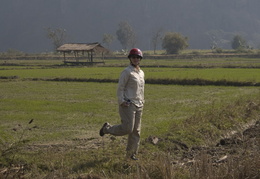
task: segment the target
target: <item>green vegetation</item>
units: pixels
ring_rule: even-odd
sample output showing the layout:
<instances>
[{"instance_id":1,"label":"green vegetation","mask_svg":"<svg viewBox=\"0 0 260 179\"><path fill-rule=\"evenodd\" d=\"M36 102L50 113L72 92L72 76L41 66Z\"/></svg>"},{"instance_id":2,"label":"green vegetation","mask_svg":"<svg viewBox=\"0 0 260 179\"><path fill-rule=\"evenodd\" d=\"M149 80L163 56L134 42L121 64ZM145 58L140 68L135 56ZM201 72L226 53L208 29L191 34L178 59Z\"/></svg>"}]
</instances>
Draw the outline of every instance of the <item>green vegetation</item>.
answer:
<instances>
[{"instance_id":1,"label":"green vegetation","mask_svg":"<svg viewBox=\"0 0 260 179\"><path fill-rule=\"evenodd\" d=\"M120 121L117 110L116 90L118 77L124 66L128 64L127 60L107 60L106 65L98 67L76 67L57 65L58 60L51 61L39 60L8 60L11 66L0 62L0 126L0 178L56 178L148 178L196 178L221 176L225 173L229 173L228 178L239 178L236 176L257 176L255 172L259 159L257 152L250 153L252 148L257 150L260 146L256 143L250 148L248 143L243 143L243 148L238 151L238 142L233 150L220 153L216 157L222 157L225 153L229 158L229 161L220 165L207 157L203 150L195 155L195 148L215 146L223 136L227 136L232 131L236 131L240 134L245 125L259 120L260 95L258 86L248 85L237 86L213 85L194 85L188 82L184 85L165 85L155 84L161 81L196 79L214 81L246 82L252 84L259 84L260 80L258 59L234 58L228 60L219 58L217 62L213 59L143 60L141 64L155 66L143 67L147 81L145 94L146 100L142 125L142 138L138 162L126 161L124 154L126 137L116 137L106 136L102 138L97 134L104 121L116 124ZM211 68L193 68L199 64L207 64ZM229 63L240 68L221 68ZM152 144L150 139L154 137L159 139L158 144ZM88 82L87 79L96 79L99 83L95 82ZM231 153L236 153L237 157L231 157ZM195 161L192 166L188 159ZM156 63L164 67L156 67ZM183 67L189 63L188 69ZM104 78L108 80L100 83ZM251 65L258 68L250 68ZM152 84L153 79L156 83Z\"/></svg>"},{"instance_id":2,"label":"green vegetation","mask_svg":"<svg viewBox=\"0 0 260 179\"><path fill-rule=\"evenodd\" d=\"M180 84L185 85L192 84L203 85L207 85L250 86L260 86L260 75L259 77L260 70L257 68L250 69L242 68L212 68L214 69L208 68L152 68L148 67L142 69L145 71L146 79L146 83L157 84ZM102 67L80 68L70 67L72 68L67 68L29 69L14 69L4 70L0 71L0 78L14 78L26 80L43 80L66 81L83 81L87 82L90 81L117 82L118 76L121 71L122 71L123 67Z\"/></svg>"},{"instance_id":3,"label":"green vegetation","mask_svg":"<svg viewBox=\"0 0 260 179\"><path fill-rule=\"evenodd\" d=\"M162 48L166 50L167 54L179 54L180 51L185 49L189 46L188 43L188 39L187 37L183 37L181 34L173 32L169 32L167 33L166 33L163 39L162 46Z\"/></svg>"},{"instance_id":4,"label":"green vegetation","mask_svg":"<svg viewBox=\"0 0 260 179\"><path fill-rule=\"evenodd\" d=\"M123 49L126 50L130 48L130 47L135 45L137 40L135 31L133 29L130 24L126 21L122 21L117 25L119 26L117 31L116 32L117 38L122 46Z\"/></svg>"},{"instance_id":5,"label":"green vegetation","mask_svg":"<svg viewBox=\"0 0 260 179\"><path fill-rule=\"evenodd\" d=\"M241 36L240 35L236 35L235 37L234 35L233 41L232 39L231 45L233 49L246 49L247 47L247 43L245 39Z\"/></svg>"},{"instance_id":6,"label":"green vegetation","mask_svg":"<svg viewBox=\"0 0 260 179\"><path fill-rule=\"evenodd\" d=\"M222 79L234 81L239 81L260 82L259 69L230 69L224 68L204 69L182 68L143 68L146 74L146 79L154 78L157 79L192 79L198 78L212 80L218 80ZM95 67L91 68L71 68L49 69L33 69L23 70L25 69L14 70L0 71L0 76L17 76L22 79L27 78L56 78L60 77L69 78L85 78L108 79L117 79L119 74L123 68L121 67L112 67L114 68L106 67Z\"/></svg>"}]
</instances>

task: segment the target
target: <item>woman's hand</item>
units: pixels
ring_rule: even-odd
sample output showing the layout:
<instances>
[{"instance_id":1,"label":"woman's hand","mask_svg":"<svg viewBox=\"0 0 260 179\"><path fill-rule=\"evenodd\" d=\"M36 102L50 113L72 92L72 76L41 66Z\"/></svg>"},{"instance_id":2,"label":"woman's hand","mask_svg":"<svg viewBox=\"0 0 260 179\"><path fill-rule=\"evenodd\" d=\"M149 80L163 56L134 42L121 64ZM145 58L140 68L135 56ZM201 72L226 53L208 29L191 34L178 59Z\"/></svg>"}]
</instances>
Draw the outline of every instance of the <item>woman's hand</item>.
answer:
<instances>
[{"instance_id":1,"label":"woman's hand","mask_svg":"<svg viewBox=\"0 0 260 179\"><path fill-rule=\"evenodd\" d=\"M122 103L121 106L126 107L130 106L130 102L125 101L125 102Z\"/></svg>"}]
</instances>

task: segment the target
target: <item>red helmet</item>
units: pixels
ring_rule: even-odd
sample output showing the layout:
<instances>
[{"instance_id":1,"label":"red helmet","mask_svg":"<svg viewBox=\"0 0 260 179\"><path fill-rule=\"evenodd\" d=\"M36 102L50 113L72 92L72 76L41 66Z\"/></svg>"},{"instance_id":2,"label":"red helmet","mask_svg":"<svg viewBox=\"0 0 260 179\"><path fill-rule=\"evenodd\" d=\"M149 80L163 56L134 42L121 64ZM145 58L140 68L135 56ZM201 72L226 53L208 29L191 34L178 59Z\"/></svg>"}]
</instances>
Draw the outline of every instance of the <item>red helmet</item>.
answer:
<instances>
[{"instance_id":1,"label":"red helmet","mask_svg":"<svg viewBox=\"0 0 260 179\"><path fill-rule=\"evenodd\" d=\"M137 48L134 48L130 50L128 57L129 58L132 56L138 55L136 56L139 56L142 60L143 56L142 51L141 50Z\"/></svg>"}]
</instances>

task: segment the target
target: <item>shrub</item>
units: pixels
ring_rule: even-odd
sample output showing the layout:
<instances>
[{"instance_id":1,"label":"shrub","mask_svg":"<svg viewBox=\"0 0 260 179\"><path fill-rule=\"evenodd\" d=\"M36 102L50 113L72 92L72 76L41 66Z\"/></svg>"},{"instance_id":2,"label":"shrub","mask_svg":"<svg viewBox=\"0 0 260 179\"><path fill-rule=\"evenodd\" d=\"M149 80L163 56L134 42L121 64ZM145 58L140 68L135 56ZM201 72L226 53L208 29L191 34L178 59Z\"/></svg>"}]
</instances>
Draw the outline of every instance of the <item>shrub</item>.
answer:
<instances>
[{"instance_id":1,"label":"shrub","mask_svg":"<svg viewBox=\"0 0 260 179\"><path fill-rule=\"evenodd\" d=\"M167 54L177 54L182 50L186 49L188 46L188 41L187 43L188 38L187 37L183 37L181 34L173 32L168 32L163 39L162 48L166 50Z\"/></svg>"},{"instance_id":2,"label":"shrub","mask_svg":"<svg viewBox=\"0 0 260 179\"><path fill-rule=\"evenodd\" d=\"M246 40L241 37L240 35L236 35L235 37L234 35L233 41L232 39L231 45L233 49L239 49L247 47L246 46Z\"/></svg>"},{"instance_id":3,"label":"shrub","mask_svg":"<svg viewBox=\"0 0 260 179\"><path fill-rule=\"evenodd\" d=\"M218 53L222 53L224 51L220 48L217 48L216 51Z\"/></svg>"}]
</instances>

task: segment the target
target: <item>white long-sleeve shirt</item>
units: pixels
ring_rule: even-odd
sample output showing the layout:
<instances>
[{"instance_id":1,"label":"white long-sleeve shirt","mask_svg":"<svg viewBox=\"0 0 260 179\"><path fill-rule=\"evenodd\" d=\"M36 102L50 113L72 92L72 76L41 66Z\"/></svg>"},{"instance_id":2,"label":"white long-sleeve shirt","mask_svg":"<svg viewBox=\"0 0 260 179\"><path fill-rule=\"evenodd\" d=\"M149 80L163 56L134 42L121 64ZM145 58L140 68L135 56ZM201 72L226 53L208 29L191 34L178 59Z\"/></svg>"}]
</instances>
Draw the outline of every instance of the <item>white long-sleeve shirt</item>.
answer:
<instances>
[{"instance_id":1,"label":"white long-sleeve shirt","mask_svg":"<svg viewBox=\"0 0 260 179\"><path fill-rule=\"evenodd\" d=\"M141 68L137 69L131 65L130 65L122 71L119 79L117 92L118 102L120 106L124 101L129 100L133 103L138 107L142 107L144 103L144 87L145 83L144 76L144 72L140 69Z\"/></svg>"}]
</instances>

